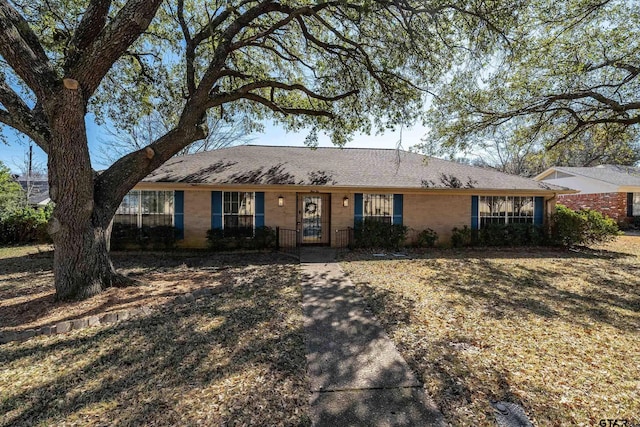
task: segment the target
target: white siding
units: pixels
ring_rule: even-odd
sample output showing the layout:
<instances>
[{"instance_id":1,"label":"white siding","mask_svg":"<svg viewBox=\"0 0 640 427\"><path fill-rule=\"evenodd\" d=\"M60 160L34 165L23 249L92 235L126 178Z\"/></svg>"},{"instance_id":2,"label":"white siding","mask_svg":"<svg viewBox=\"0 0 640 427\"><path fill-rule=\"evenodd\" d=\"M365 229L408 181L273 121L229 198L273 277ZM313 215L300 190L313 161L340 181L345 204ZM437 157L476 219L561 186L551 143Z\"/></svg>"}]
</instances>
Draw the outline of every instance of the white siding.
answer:
<instances>
[{"instance_id":1,"label":"white siding","mask_svg":"<svg viewBox=\"0 0 640 427\"><path fill-rule=\"evenodd\" d=\"M554 174L550 174L549 176L541 180L546 183L558 185L572 189L579 190L582 194L605 193L619 192L619 186L614 184L607 183L602 181L590 178L578 176L573 176L553 179Z\"/></svg>"}]
</instances>

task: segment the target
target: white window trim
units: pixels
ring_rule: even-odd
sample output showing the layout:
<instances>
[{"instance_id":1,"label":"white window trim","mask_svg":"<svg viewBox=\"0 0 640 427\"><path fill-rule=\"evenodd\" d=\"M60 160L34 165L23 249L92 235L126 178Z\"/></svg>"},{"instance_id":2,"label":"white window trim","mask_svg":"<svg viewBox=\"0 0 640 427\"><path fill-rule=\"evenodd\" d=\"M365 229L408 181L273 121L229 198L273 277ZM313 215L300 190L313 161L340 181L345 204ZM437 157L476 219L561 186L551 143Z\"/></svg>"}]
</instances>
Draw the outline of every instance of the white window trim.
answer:
<instances>
[{"instance_id":1,"label":"white window trim","mask_svg":"<svg viewBox=\"0 0 640 427\"><path fill-rule=\"evenodd\" d=\"M253 209L252 218L252 228L255 235L256 223L256 205L255 207L256 199L255 192L245 191L222 191L222 230L226 229L225 228L225 217L228 215L240 215L238 214L229 214L225 212L225 194L236 193L250 193L252 196L252 211Z\"/></svg>"},{"instance_id":2,"label":"white window trim","mask_svg":"<svg viewBox=\"0 0 640 427\"><path fill-rule=\"evenodd\" d=\"M482 218L504 218L505 220L504 224L509 224L514 223L512 219L517 218L519 219L524 218L531 219L531 224L534 224L535 220L535 196L478 196L478 210L477 214L478 218L478 229L482 229ZM482 204L482 200L490 197L498 197L507 199L515 199L516 197L525 198L531 199L533 210L531 216L521 216L509 215L509 211L505 211L505 216L482 216L480 208Z\"/></svg>"},{"instance_id":3,"label":"white window trim","mask_svg":"<svg viewBox=\"0 0 640 427\"><path fill-rule=\"evenodd\" d=\"M132 190L125 196L130 196L133 191L136 191L138 194L137 200L136 219L136 224L138 229L142 228L142 214L143 216L142 207L142 192L150 192L157 193L161 191L166 193L170 192L173 201L172 205L171 220L171 227L175 226L175 191L171 190ZM157 215L168 215L166 214L161 214L156 212L149 215L159 214ZM131 214L121 214L124 215L133 215ZM118 214L117 210L115 214ZM118 210L121 208L119 206Z\"/></svg>"}]
</instances>

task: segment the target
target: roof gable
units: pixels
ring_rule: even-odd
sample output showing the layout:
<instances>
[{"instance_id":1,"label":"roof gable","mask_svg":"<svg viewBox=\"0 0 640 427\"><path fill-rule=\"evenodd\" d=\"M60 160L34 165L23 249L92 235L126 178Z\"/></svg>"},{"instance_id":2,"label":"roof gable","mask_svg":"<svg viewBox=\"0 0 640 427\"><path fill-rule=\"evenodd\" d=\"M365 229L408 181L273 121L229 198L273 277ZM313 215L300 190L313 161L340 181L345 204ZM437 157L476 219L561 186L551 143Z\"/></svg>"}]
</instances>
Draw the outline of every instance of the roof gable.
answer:
<instances>
[{"instance_id":1,"label":"roof gable","mask_svg":"<svg viewBox=\"0 0 640 427\"><path fill-rule=\"evenodd\" d=\"M554 172L568 174L572 176L579 176L592 179L619 186L640 186L640 168L628 166L614 165L603 165L594 167L553 167L535 177L536 180L543 180L549 177Z\"/></svg>"}]
</instances>

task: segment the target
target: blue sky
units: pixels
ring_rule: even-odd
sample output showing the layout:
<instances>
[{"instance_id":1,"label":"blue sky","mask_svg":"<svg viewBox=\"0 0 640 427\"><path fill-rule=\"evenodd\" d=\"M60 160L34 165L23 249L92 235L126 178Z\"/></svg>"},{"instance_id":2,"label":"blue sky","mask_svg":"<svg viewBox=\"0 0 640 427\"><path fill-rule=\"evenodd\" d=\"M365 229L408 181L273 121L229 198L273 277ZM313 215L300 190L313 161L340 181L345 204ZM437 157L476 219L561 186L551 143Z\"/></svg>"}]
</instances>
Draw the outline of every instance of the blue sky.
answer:
<instances>
[{"instance_id":1,"label":"blue sky","mask_svg":"<svg viewBox=\"0 0 640 427\"><path fill-rule=\"evenodd\" d=\"M411 128L405 128L401 131L389 132L382 135L356 135L346 147L367 148L395 148L402 137L401 146L406 149L421 142L420 140L427 131L422 125ZM18 173L25 163L25 158L28 151L29 141L27 137L19 137L10 129L6 127L2 130L9 145L0 142L0 160L14 172ZM288 133L280 127L267 124L263 133L256 133L251 135L251 144L304 146L305 133ZM98 141L108 139L107 135L104 130L93 122L93 118L89 115L87 119L87 129L90 151L94 168L104 168L100 163L101 157L98 148ZM46 167L46 154L34 144L34 164ZM319 136L319 146L333 146L327 136Z\"/></svg>"}]
</instances>

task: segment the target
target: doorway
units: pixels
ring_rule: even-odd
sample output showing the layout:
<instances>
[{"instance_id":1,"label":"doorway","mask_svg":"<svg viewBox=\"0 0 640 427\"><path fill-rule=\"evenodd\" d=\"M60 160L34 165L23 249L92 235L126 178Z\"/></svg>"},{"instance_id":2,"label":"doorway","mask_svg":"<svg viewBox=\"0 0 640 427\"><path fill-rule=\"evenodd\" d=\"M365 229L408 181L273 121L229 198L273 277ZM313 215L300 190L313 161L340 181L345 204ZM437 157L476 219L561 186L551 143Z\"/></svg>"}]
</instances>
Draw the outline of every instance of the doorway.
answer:
<instances>
[{"instance_id":1,"label":"doorway","mask_svg":"<svg viewBox=\"0 0 640 427\"><path fill-rule=\"evenodd\" d=\"M307 245L315 244L320 245L326 245L330 244L330 194L319 193L298 194L298 221L301 232L301 243Z\"/></svg>"}]
</instances>

